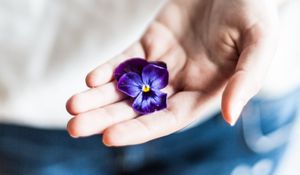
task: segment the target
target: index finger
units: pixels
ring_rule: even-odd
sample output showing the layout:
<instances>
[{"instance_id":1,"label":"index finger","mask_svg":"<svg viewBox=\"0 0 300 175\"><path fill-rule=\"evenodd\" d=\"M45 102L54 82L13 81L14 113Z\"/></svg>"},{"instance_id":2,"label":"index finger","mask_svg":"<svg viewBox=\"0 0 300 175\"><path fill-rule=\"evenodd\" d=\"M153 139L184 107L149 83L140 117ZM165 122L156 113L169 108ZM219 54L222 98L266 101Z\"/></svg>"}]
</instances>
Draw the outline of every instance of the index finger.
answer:
<instances>
[{"instance_id":1,"label":"index finger","mask_svg":"<svg viewBox=\"0 0 300 175\"><path fill-rule=\"evenodd\" d=\"M138 144L144 143L151 140L168 135L177 131L185 127L190 124L197 119L199 122L205 120L209 116L210 110L215 108L216 102L219 100L218 96L212 96L208 94L198 92L194 92L179 92L169 99L169 104L167 109L146 115L141 116L130 120L126 120L122 122L113 125L104 130L103 135L103 143L108 146L122 146Z\"/></svg>"},{"instance_id":2,"label":"index finger","mask_svg":"<svg viewBox=\"0 0 300 175\"><path fill-rule=\"evenodd\" d=\"M124 61L130 57L138 56L139 57L145 57L145 53L141 43L137 42L130 47L122 53L116 56L110 60L102 64L89 73L86 78L86 83L88 87L93 88L107 83L113 80L113 74L115 69L118 65L119 64Z\"/></svg>"}]
</instances>

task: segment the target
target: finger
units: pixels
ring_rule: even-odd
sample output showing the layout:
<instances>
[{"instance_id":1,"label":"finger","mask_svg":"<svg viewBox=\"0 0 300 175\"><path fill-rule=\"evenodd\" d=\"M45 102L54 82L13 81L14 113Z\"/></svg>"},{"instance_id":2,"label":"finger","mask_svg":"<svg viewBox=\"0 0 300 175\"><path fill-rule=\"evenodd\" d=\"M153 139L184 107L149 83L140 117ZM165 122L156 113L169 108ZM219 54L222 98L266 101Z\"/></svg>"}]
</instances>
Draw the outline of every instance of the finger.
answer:
<instances>
[{"instance_id":1,"label":"finger","mask_svg":"<svg viewBox=\"0 0 300 175\"><path fill-rule=\"evenodd\" d=\"M172 48L176 43L176 41L174 37L167 28L163 25L157 22L153 22L149 27L145 33L141 40L141 42L146 52L146 56L148 60L153 61L158 59Z\"/></svg>"},{"instance_id":2,"label":"finger","mask_svg":"<svg viewBox=\"0 0 300 175\"><path fill-rule=\"evenodd\" d=\"M235 124L242 110L246 104L253 96L257 94L261 87L265 76L274 54L276 47L276 31L270 31L265 34L264 30L258 27L252 27L246 36L245 41L245 46L242 50L235 72L229 81L224 91L222 101L222 111L224 119L231 125Z\"/></svg>"},{"instance_id":3,"label":"finger","mask_svg":"<svg viewBox=\"0 0 300 175\"><path fill-rule=\"evenodd\" d=\"M75 95L71 97L68 101L66 105L67 111L71 114L75 115L81 113L107 105L113 103L117 102L125 98L125 95L117 90L114 82L110 82L102 86L96 87Z\"/></svg>"},{"instance_id":4,"label":"finger","mask_svg":"<svg viewBox=\"0 0 300 175\"><path fill-rule=\"evenodd\" d=\"M77 94L70 98L67 103L67 110L72 114L78 114L84 112L101 107L105 105L106 105L117 102L125 98L125 95L118 91L115 87L115 82L111 82L101 86L99 86L79 94ZM170 51L167 55L158 60L166 62L170 68L169 71L170 78L169 83L169 85L163 89L161 90L166 93L170 96L176 92L177 90L177 86L176 88L174 81L177 79L175 78L177 74L183 66L183 62L178 61L178 65L172 64L168 64L168 62L172 63L173 61L169 58L176 58L176 51Z\"/></svg>"},{"instance_id":5,"label":"finger","mask_svg":"<svg viewBox=\"0 0 300 175\"><path fill-rule=\"evenodd\" d=\"M154 23L150 26L141 40L141 41L146 52L146 56L148 61L161 61L166 63L169 73L170 87L175 87L174 79L175 80L179 81L178 80L179 73L183 68L186 62L187 56L186 56L184 51L176 39L167 28L163 25L157 22L152 22Z\"/></svg>"},{"instance_id":6,"label":"finger","mask_svg":"<svg viewBox=\"0 0 300 175\"><path fill-rule=\"evenodd\" d=\"M74 95L67 101L66 108L69 113L73 115L75 115L105 106L114 103L118 102L126 98L126 95L122 93L116 89L115 82L111 82L106 84L105 85L90 89L81 93ZM175 93L175 88L169 85L163 89L161 90L166 93L170 96Z\"/></svg>"},{"instance_id":7,"label":"finger","mask_svg":"<svg viewBox=\"0 0 300 175\"><path fill-rule=\"evenodd\" d=\"M113 79L113 74L116 67L122 62L129 58L134 57L139 57L144 58L145 56L144 50L141 44L139 42L134 44L121 54L115 57L103 64L99 66L89 73L86 78L86 82L87 86L92 88L95 87L102 85L109 82Z\"/></svg>"},{"instance_id":8,"label":"finger","mask_svg":"<svg viewBox=\"0 0 300 175\"><path fill-rule=\"evenodd\" d=\"M123 101L92 110L91 110L87 112L81 113L70 120L67 127L69 132L71 136L76 137L91 136L89 135L97 134L101 133L104 129L112 125L125 120L131 119L139 115L133 110L131 106L127 100L125 102L123 99ZM168 90L172 88L166 88L165 91L168 94L172 94L172 92Z\"/></svg>"},{"instance_id":9,"label":"finger","mask_svg":"<svg viewBox=\"0 0 300 175\"><path fill-rule=\"evenodd\" d=\"M153 139L167 135L185 127L197 118L204 119L206 118L202 117L209 113L208 112L212 105L215 104L213 100L210 96L204 95L197 92L182 92L174 95L169 101L168 108L165 110L160 111L147 115L141 116L137 118L118 123L104 130L103 134L103 142L108 146L120 146L138 144L146 142Z\"/></svg>"},{"instance_id":10,"label":"finger","mask_svg":"<svg viewBox=\"0 0 300 175\"><path fill-rule=\"evenodd\" d=\"M95 134L100 134L103 130L111 125L118 123L122 121L127 120L133 118L137 116L137 113L133 111L132 107L129 105L127 101L124 101L109 105L108 106L84 113L78 115L72 118L68 123L67 129L69 133L72 137L80 137L89 136Z\"/></svg>"}]
</instances>

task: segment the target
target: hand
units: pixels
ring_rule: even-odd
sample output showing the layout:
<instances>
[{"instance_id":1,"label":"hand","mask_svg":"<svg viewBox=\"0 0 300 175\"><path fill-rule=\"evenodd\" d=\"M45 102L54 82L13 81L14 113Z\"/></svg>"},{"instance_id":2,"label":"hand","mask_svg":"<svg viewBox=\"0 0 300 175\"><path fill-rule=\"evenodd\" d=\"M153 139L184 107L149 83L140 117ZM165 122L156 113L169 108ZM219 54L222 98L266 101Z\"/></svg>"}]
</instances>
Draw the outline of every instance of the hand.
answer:
<instances>
[{"instance_id":1,"label":"hand","mask_svg":"<svg viewBox=\"0 0 300 175\"><path fill-rule=\"evenodd\" d=\"M204 113L214 100L222 98L222 112L225 120L230 124L234 125L247 101L258 92L260 88L269 65L275 51L277 39L275 10L273 5L260 0L234 0L230 1L216 0L207 1L203 0L178 0L169 2L149 27L139 42L135 43L124 52L97 68L87 75L86 82L91 89L73 96L67 103L67 111L76 116L68 122L68 131L74 138L103 133L103 143L109 146L118 146L138 144L176 132L190 124ZM116 83L113 79L113 72L116 65L131 57L143 57L150 61L163 61L167 63L170 75L169 84L164 90L168 93L168 109L147 115L141 116L134 112L124 96L115 89Z\"/></svg>"}]
</instances>

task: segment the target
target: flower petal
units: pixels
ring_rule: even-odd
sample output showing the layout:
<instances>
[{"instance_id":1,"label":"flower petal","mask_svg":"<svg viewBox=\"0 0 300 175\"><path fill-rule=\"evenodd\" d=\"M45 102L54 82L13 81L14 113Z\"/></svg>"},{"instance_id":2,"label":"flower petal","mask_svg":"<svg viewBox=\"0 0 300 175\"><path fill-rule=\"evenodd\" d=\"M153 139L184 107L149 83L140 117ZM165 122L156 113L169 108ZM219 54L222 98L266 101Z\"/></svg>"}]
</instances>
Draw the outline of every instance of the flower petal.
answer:
<instances>
[{"instance_id":1,"label":"flower petal","mask_svg":"<svg viewBox=\"0 0 300 175\"><path fill-rule=\"evenodd\" d=\"M168 94L157 91L150 91L152 92L145 93L141 93L137 96L132 105L133 109L137 112L141 114L146 114L151 113L155 111L161 110L167 107L167 95Z\"/></svg>"},{"instance_id":2,"label":"flower petal","mask_svg":"<svg viewBox=\"0 0 300 175\"><path fill-rule=\"evenodd\" d=\"M117 81L120 79L123 74L130 72L134 72L140 75L142 72L143 68L149 64L145 59L139 58L132 58L122 63L116 68L114 72L114 76Z\"/></svg>"},{"instance_id":3,"label":"flower petal","mask_svg":"<svg viewBox=\"0 0 300 175\"><path fill-rule=\"evenodd\" d=\"M129 72L122 75L117 84L117 88L122 92L131 97L135 97L141 92L142 84L143 84L141 78L138 74L133 72Z\"/></svg>"},{"instance_id":4,"label":"flower petal","mask_svg":"<svg viewBox=\"0 0 300 175\"><path fill-rule=\"evenodd\" d=\"M164 88L168 83L169 75L167 69L164 68L153 64L149 64L143 69L142 74L142 79L145 84L150 85L151 89L158 90Z\"/></svg>"},{"instance_id":5,"label":"flower petal","mask_svg":"<svg viewBox=\"0 0 300 175\"><path fill-rule=\"evenodd\" d=\"M150 64L154 64L163 68L167 69L167 66L165 62L159 61L153 61L151 62L150 63Z\"/></svg>"}]
</instances>

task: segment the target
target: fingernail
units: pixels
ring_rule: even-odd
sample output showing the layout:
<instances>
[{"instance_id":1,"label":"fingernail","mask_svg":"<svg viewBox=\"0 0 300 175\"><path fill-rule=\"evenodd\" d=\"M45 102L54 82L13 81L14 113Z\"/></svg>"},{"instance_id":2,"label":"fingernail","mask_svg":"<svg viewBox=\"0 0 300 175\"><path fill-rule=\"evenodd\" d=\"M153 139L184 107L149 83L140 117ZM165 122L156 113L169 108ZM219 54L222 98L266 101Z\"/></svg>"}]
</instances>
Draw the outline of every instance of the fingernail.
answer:
<instances>
[{"instance_id":1,"label":"fingernail","mask_svg":"<svg viewBox=\"0 0 300 175\"><path fill-rule=\"evenodd\" d=\"M103 144L108 147L113 147L113 144L112 144L106 140L104 139L102 139Z\"/></svg>"},{"instance_id":2,"label":"fingernail","mask_svg":"<svg viewBox=\"0 0 300 175\"><path fill-rule=\"evenodd\" d=\"M232 113L230 123L228 123L232 126L234 126L236 123L239 117L239 113L236 111Z\"/></svg>"},{"instance_id":3,"label":"fingernail","mask_svg":"<svg viewBox=\"0 0 300 175\"><path fill-rule=\"evenodd\" d=\"M108 144L110 143L103 142L104 145L108 147L112 147L114 145Z\"/></svg>"},{"instance_id":4,"label":"fingernail","mask_svg":"<svg viewBox=\"0 0 300 175\"><path fill-rule=\"evenodd\" d=\"M239 104L239 105L233 107L231 113L230 117L230 121L228 121L231 126L234 126L238 120L241 112L241 109L243 109L243 105Z\"/></svg>"},{"instance_id":5,"label":"fingernail","mask_svg":"<svg viewBox=\"0 0 300 175\"><path fill-rule=\"evenodd\" d=\"M79 138L79 136L72 135L70 132L69 135L73 138Z\"/></svg>"},{"instance_id":6,"label":"fingernail","mask_svg":"<svg viewBox=\"0 0 300 175\"><path fill-rule=\"evenodd\" d=\"M230 118L231 119L225 119L225 120L230 126L234 126L236 122L235 120L234 122L234 120Z\"/></svg>"}]
</instances>

